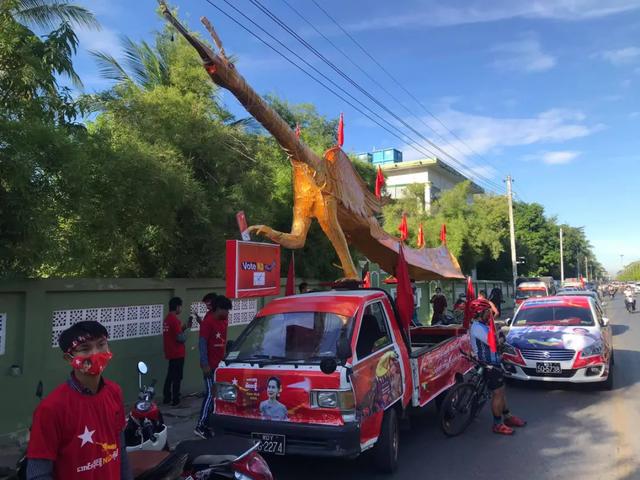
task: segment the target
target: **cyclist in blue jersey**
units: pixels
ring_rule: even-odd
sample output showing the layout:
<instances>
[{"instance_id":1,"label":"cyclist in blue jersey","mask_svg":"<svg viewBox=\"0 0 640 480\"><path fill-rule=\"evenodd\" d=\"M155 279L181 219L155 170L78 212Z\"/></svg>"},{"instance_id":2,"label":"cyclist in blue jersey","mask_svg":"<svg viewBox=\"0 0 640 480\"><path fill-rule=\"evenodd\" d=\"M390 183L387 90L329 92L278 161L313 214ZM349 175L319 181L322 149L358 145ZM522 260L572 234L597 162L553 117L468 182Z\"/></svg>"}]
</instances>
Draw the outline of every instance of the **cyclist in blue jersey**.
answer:
<instances>
[{"instance_id":1,"label":"cyclist in blue jersey","mask_svg":"<svg viewBox=\"0 0 640 480\"><path fill-rule=\"evenodd\" d=\"M492 391L492 398L491 405L493 417L493 424L492 431L497 434L510 435L514 433L513 427L524 427L526 422L509 411L507 405L504 376L502 372L500 355L496 352L492 352L489 343L490 330L489 326L493 313L491 303L482 297L471 302L470 307L473 317L473 322L470 329L471 346L474 353L479 360L494 367L485 369L485 374L488 388Z\"/></svg>"}]
</instances>

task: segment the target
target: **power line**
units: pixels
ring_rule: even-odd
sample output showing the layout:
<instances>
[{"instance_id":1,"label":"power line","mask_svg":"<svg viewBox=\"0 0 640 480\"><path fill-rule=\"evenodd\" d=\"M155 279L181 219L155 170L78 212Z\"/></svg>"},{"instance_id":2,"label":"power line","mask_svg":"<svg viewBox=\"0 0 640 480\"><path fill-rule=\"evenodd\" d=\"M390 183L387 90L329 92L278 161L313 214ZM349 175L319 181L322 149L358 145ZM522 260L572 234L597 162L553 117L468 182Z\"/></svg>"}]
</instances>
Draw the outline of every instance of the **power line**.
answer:
<instances>
[{"instance_id":1,"label":"power line","mask_svg":"<svg viewBox=\"0 0 640 480\"><path fill-rule=\"evenodd\" d=\"M411 137L392 125L388 125L401 133L397 134L391 130L348 100L325 83L315 77L301 66L292 60L279 50L265 40L260 36L231 15L215 4L210 0L204 0L247 32L301 71L357 111L392 135L404 142L410 143L408 145L422 155L430 156L436 156L433 152L422 146ZM293 55L315 71L341 91L375 115L377 114L334 82L329 78L310 64L255 22L237 9L226 0L224 2L282 46ZM406 138L410 139L415 145L408 142Z\"/></svg>"},{"instance_id":2,"label":"power line","mask_svg":"<svg viewBox=\"0 0 640 480\"><path fill-rule=\"evenodd\" d=\"M399 139L403 142L408 143L409 147L426 156L437 156L430 149L416 141L413 137L391 124L385 125L381 123L375 118L365 112L360 108L325 83L314 76L303 67L294 61L240 21L232 15L221 8L210 0L204 0L217 10L250 34L304 73L351 107L395 137ZM294 56L355 102L377 117L378 113L374 111L341 87L299 55L288 47L267 31L260 25L239 10L227 0L223 0L226 4ZM391 127L395 132L390 130Z\"/></svg>"},{"instance_id":3,"label":"power line","mask_svg":"<svg viewBox=\"0 0 640 480\"><path fill-rule=\"evenodd\" d=\"M291 28L258 0L250 0L250 2L260 10L284 30L321 60L364 95L371 101L377 105L394 118L398 122L410 130L424 141L454 162L462 168L468 168L462 163L425 136L404 120L355 81ZM489 183L492 182L480 175L476 176L483 178Z\"/></svg>"},{"instance_id":4,"label":"power line","mask_svg":"<svg viewBox=\"0 0 640 480\"><path fill-rule=\"evenodd\" d=\"M462 155L466 157L468 153L464 153L429 124L420 116L410 109L398 98L356 62L341 48L337 45L310 21L297 9L290 3L286 0L280 0L289 8L346 59L373 83L403 108L407 112L419 121L436 135L441 140ZM428 114L435 118L448 131L453 135L462 143L474 154L479 155L472 150L465 142L452 132L433 114L423 105ZM501 187L498 183L493 181L486 177L482 177L495 188L494 189L500 189ZM334 22L336 21L329 16Z\"/></svg>"},{"instance_id":5,"label":"power line","mask_svg":"<svg viewBox=\"0 0 640 480\"><path fill-rule=\"evenodd\" d=\"M490 163L469 146L465 141L452 131L416 97L405 87L374 57L328 12L315 0L311 0L316 6L320 10L370 59L400 88L414 101L424 109L426 113L439 123L446 131L457 139L464 145L474 154L483 159L488 163Z\"/></svg>"}]
</instances>

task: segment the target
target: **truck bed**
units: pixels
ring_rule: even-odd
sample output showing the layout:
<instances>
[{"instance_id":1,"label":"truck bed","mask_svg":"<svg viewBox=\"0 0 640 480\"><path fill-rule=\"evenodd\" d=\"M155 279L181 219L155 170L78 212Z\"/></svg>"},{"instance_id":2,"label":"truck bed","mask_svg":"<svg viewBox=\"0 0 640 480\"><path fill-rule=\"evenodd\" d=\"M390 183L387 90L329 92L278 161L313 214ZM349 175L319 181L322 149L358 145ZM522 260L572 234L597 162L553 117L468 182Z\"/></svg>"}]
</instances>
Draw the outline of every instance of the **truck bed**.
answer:
<instances>
[{"instance_id":1,"label":"truck bed","mask_svg":"<svg viewBox=\"0 0 640 480\"><path fill-rule=\"evenodd\" d=\"M458 326L448 327L439 326L435 327L419 327L411 330L411 339L412 345L410 357L413 372L414 388L412 399L412 406L423 406L454 384L457 374L463 375L471 368L471 364L460 354L460 349L468 352L470 348L469 339L466 329Z\"/></svg>"}]
</instances>

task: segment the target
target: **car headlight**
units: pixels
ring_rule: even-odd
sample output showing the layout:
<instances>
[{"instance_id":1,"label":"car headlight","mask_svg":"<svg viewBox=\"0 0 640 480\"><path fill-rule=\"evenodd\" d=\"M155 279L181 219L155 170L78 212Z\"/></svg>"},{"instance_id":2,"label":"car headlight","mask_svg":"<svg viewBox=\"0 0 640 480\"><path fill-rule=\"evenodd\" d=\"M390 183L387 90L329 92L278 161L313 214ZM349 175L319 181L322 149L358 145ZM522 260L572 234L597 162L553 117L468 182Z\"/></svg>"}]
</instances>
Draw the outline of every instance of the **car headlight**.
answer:
<instances>
[{"instance_id":1,"label":"car headlight","mask_svg":"<svg viewBox=\"0 0 640 480\"><path fill-rule=\"evenodd\" d=\"M311 406L317 408L338 408L343 411L350 411L355 409L355 399L351 390L338 390L340 391L333 390L329 391L317 390L313 390L311 393Z\"/></svg>"},{"instance_id":2,"label":"car headlight","mask_svg":"<svg viewBox=\"0 0 640 480\"><path fill-rule=\"evenodd\" d=\"M518 355L518 353L515 347L505 342L502 346L502 352L505 354L516 356Z\"/></svg>"},{"instance_id":3,"label":"car headlight","mask_svg":"<svg viewBox=\"0 0 640 480\"><path fill-rule=\"evenodd\" d=\"M231 402L236 402L237 398L237 388L235 385L224 383L216 383L216 398L224 401Z\"/></svg>"},{"instance_id":4,"label":"car headlight","mask_svg":"<svg viewBox=\"0 0 640 480\"><path fill-rule=\"evenodd\" d=\"M587 357L602 355L604 351L604 346L603 342L599 341L592 344L584 348L581 353L582 358Z\"/></svg>"}]
</instances>

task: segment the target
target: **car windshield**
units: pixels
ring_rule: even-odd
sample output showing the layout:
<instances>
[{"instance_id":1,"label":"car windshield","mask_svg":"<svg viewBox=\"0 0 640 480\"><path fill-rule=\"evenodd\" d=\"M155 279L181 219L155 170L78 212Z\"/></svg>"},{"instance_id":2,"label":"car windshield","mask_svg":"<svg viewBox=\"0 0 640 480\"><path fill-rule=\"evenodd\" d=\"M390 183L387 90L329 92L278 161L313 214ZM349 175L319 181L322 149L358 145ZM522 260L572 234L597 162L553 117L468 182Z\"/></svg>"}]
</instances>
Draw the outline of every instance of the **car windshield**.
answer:
<instances>
[{"instance_id":1,"label":"car windshield","mask_svg":"<svg viewBox=\"0 0 640 480\"><path fill-rule=\"evenodd\" d=\"M539 297L547 295L546 290L543 286L539 288L535 288L517 289L516 294L516 298L522 298Z\"/></svg>"},{"instance_id":2,"label":"car windshield","mask_svg":"<svg viewBox=\"0 0 640 480\"><path fill-rule=\"evenodd\" d=\"M295 312L263 316L255 319L233 345L233 351L226 356L230 360L280 360L303 361L318 361L324 357L335 357L338 339L347 335L352 322L349 317L332 313L316 312Z\"/></svg>"},{"instance_id":3,"label":"car windshield","mask_svg":"<svg viewBox=\"0 0 640 480\"><path fill-rule=\"evenodd\" d=\"M566 306L547 306L545 307L523 308L517 314L513 322L513 326L540 326L544 325L557 326L594 326L594 321L590 310L584 307Z\"/></svg>"}]
</instances>

